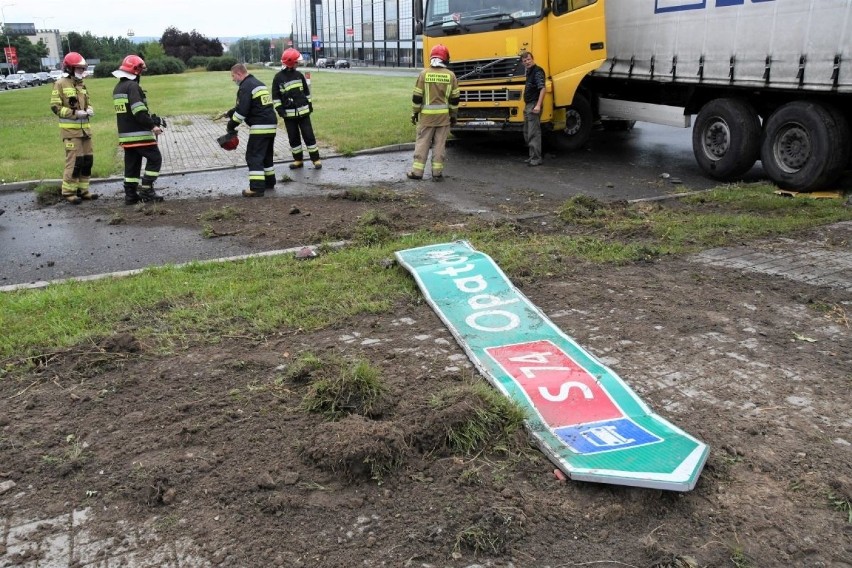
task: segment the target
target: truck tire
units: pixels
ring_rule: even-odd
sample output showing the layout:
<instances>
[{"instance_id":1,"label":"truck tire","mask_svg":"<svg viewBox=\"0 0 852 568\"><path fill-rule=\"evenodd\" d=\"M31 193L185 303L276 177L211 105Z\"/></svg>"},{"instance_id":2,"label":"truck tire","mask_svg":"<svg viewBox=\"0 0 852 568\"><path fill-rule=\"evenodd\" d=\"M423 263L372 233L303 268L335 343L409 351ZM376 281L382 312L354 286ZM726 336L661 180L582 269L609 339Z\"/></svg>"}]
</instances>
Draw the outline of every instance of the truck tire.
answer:
<instances>
[{"instance_id":1,"label":"truck tire","mask_svg":"<svg viewBox=\"0 0 852 568\"><path fill-rule=\"evenodd\" d=\"M718 180L727 181L734 181L751 169L757 160L760 152L761 128L760 120L754 108L745 100L733 98L713 99L702 107L696 119L692 134L693 152L700 167L708 176Z\"/></svg>"},{"instance_id":2,"label":"truck tire","mask_svg":"<svg viewBox=\"0 0 852 568\"><path fill-rule=\"evenodd\" d=\"M566 127L562 130L556 131L554 137L556 144L560 149L568 151L575 151L580 149L587 145L591 135L593 124L593 116L591 104L587 98L579 92L575 94L572 105L566 108Z\"/></svg>"},{"instance_id":3,"label":"truck tire","mask_svg":"<svg viewBox=\"0 0 852 568\"><path fill-rule=\"evenodd\" d=\"M805 101L795 101L783 105L772 114L766 122L761 150L761 157L764 169L771 180L781 188L797 191L812 191L817 190L837 180L848 163L850 150L850 135L848 122L840 111L817 102Z\"/></svg>"}]
</instances>

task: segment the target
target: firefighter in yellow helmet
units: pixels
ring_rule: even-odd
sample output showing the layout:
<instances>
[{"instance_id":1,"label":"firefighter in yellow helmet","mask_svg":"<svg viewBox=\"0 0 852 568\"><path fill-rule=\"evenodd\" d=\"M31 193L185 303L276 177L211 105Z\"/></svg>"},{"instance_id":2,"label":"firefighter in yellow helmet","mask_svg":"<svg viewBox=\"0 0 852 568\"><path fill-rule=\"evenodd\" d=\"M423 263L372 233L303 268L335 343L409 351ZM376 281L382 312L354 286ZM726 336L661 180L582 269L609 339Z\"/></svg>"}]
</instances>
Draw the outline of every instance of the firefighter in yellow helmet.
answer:
<instances>
[{"instance_id":1,"label":"firefighter in yellow helmet","mask_svg":"<svg viewBox=\"0 0 852 568\"><path fill-rule=\"evenodd\" d=\"M89 188L93 162L92 134L90 120L94 113L86 87L83 80L86 75L87 65L86 61L78 52L70 52L63 59L63 75L53 85L50 102L51 110L59 119L60 134L64 145L66 158L61 190L63 197L69 202L76 205L83 200L97 199L98 195L90 192Z\"/></svg>"},{"instance_id":2,"label":"firefighter in yellow helmet","mask_svg":"<svg viewBox=\"0 0 852 568\"><path fill-rule=\"evenodd\" d=\"M451 126L456 123L460 94L457 78L453 72L447 68L450 58L449 50L444 46L439 44L432 48L430 55L430 65L419 74L412 96L413 112L411 118L412 124L418 125L416 137L412 169L407 174L408 179L422 180L430 147L432 148L431 169L432 181L443 181L443 174L446 142Z\"/></svg>"}]
</instances>

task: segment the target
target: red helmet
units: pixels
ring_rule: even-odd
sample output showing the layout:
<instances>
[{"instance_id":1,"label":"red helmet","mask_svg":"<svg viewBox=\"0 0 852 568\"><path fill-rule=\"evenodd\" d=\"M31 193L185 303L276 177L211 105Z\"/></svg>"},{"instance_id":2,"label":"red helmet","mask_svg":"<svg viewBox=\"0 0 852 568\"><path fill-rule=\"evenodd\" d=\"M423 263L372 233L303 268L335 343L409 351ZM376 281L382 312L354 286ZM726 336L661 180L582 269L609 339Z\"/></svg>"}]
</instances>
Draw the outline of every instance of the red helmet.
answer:
<instances>
[{"instance_id":1,"label":"red helmet","mask_svg":"<svg viewBox=\"0 0 852 568\"><path fill-rule=\"evenodd\" d=\"M229 132L221 136L216 139L217 143L224 149L229 151L234 150L238 147L239 143L239 138L236 132L230 132Z\"/></svg>"},{"instance_id":2,"label":"red helmet","mask_svg":"<svg viewBox=\"0 0 852 568\"><path fill-rule=\"evenodd\" d=\"M437 57L441 59L445 64L449 63L450 55L447 47L441 44L438 44L433 47L430 53L430 59Z\"/></svg>"},{"instance_id":3,"label":"red helmet","mask_svg":"<svg viewBox=\"0 0 852 568\"><path fill-rule=\"evenodd\" d=\"M298 61L301 57L301 53L297 50L293 48L288 48L282 53L281 62L283 66L290 68L296 67Z\"/></svg>"},{"instance_id":4,"label":"red helmet","mask_svg":"<svg viewBox=\"0 0 852 568\"><path fill-rule=\"evenodd\" d=\"M123 60L119 68L120 71L124 71L138 76L147 69L147 67L143 59L136 55L128 55Z\"/></svg>"},{"instance_id":5,"label":"red helmet","mask_svg":"<svg viewBox=\"0 0 852 568\"><path fill-rule=\"evenodd\" d=\"M87 62L80 53L74 52L70 52L66 54L63 60L63 67L66 72L72 73L74 67L80 67L87 68Z\"/></svg>"}]
</instances>

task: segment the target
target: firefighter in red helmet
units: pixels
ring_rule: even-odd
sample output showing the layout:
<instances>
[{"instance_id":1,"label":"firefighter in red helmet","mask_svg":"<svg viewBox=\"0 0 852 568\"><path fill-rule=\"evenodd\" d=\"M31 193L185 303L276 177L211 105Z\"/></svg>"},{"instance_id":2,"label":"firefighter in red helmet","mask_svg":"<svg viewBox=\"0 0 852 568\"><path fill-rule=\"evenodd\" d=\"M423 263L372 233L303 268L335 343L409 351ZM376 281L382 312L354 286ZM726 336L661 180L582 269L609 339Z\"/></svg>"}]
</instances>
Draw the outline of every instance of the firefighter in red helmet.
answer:
<instances>
[{"instance_id":1,"label":"firefighter in red helmet","mask_svg":"<svg viewBox=\"0 0 852 568\"><path fill-rule=\"evenodd\" d=\"M164 198L156 193L153 186L159 175L162 163L162 157L158 144L158 138L163 132L165 121L149 111L146 94L141 88L140 83L141 75L147 68L143 59L136 55L127 55L117 69L111 74L119 80L113 91L113 99L118 130L119 144L124 149L124 181L125 203L129 205L141 202L162 202ZM142 169L143 158L145 162L144 173Z\"/></svg>"},{"instance_id":2,"label":"firefighter in red helmet","mask_svg":"<svg viewBox=\"0 0 852 568\"><path fill-rule=\"evenodd\" d=\"M446 141L451 128L456 122L460 97L460 92L455 74L448 68L450 57L448 49L443 45L438 44L431 49L429 66L420 73L416 82L412 97L412 124L417 125L417 130L412 169L406 174L409 179L421 180L423 176L430 148L432 149L431 170L433 181L443 181L443 175Z\"/></svg>"},{"instance_id":3,"label":"firefighter in red helmet","mask_svg":"<svg viewBox=\"0 0 852 568\"><path fill-rule=\"evenodd\" d=\"M89 95L83 80L86 76L87 62L78 52L69 52L63 59L63 75L53 85L50 102L51 110L59 118L60 135L64 145L66 158L61 189L62 195L69 203L78 204L83 200L97 199L98 195L90 192L89 188L93 162L92 134L90 120L94 112L89 100Z\"/></svg>"},{"instance_id":4,"label":"firefighter in red helmet","mask_svg":"<svg viewBox=\"0 0 852 568\"><path fill-rule=\"evenodd\" d=\"M296 69L297 65L301 59L301 55L299 51L293 48L288 48L283 53L281 58L282 68L274 77L272 87L273 103L277 113L284 121L294 162L288 166L293 169L303 168L304 150L302 140L314 167L319 170L322 166L318 148L310 116L313 111L309 86L303 74Z\"/></svg>"}]
</instances>

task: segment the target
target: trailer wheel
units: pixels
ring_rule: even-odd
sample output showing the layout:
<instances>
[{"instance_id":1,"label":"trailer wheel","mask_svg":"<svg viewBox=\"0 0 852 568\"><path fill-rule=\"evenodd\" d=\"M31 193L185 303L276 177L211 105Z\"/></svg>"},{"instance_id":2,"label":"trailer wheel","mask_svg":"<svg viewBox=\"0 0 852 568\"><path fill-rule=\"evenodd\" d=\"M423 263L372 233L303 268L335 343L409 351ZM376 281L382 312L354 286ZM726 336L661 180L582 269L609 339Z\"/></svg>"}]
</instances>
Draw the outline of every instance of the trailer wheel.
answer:
<instances>
[{"instance_id":1,"label":"trailer wheel","mask_svg":"<svg viewBox=\"0 0 852 568\"><path fill-rule=\"evenodd\" d=\"M569 151L575 151L580 149L587 145L592 131L593 119L593 115L591 105L588 99L582 94L578 92L574 97L573 104L566 108L566 127L562 130L556 131L555 142L561 149Z\"/></svg>"},{"instance_id":2,"label":"trailer wheel","mask_svg":"<svg viewBox=\"0 0 852 568\"><path fill-rule=\"evenodd\" d=\"M736 179L750 170L757 160L760 152L761 126L757 112L746 100L732 98L712 100L701 109L696 119L692 134L693 149L694 155L701 169L709 176L715 179L727 181Z\"/></svg>"},{"instance_id":3,"label":"trailer wheel","mask_svg":"<svg viewBox=\"0 0 852 568\"><path fill-rule=\"evenodd\" d=\"M795 101L786 104L775 111L766 122L761 150L762 163L770 179L781 188L798 191L817 190L834 181L841 175L849 159L850 147L850 135L848 122L840 111L816 102Z\"/></svg>"}]
</instances>

